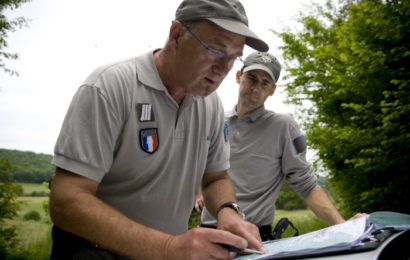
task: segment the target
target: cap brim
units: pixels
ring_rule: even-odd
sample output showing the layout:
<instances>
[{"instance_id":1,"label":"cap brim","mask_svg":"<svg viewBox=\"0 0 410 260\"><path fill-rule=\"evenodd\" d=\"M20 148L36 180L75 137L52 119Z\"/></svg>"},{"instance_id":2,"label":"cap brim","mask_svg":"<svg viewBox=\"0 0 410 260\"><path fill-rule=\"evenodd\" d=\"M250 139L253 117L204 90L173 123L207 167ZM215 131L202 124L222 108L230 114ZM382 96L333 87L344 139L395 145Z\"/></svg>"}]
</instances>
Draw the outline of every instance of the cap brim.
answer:
<instances>
[{"instance_id":1,"label":"cap brim","mask_svg":"<svg viewBox=\"0 0 410 260\"><path fill-rule=\"evenodd\" d=\"M277 79L276 81L275 77L269 68L261 64L254 64L249 66L248 66L243 69L243 72L245 72L253 70L262 70L269 74L272 79L276 85Z\"/></svg>"},{"instance_id":2,"label":"cap brim","mask_svg":"<svg viewBox=\"0 0 410 260\"><path fill-rule=\"evenodd\" d=\"M229 31L246 37L246 44L254 49L262 52L266 52L269 50L269 46L262 40L244 24L243 23L231 20L214 18L204 18L208 20L209 20L217 25L222 28Z\"/></svg>"}]
</instances>

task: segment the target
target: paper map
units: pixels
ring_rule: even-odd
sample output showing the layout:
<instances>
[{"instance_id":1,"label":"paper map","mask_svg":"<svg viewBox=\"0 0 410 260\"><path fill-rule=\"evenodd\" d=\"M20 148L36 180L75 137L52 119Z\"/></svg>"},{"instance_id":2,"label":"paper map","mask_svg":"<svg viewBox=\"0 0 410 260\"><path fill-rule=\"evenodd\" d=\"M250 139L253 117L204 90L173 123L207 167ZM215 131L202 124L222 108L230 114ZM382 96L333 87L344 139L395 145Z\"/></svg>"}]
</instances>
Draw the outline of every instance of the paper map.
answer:
<instances>
[{"instance_id":1,"label":"paper map","mask_svg":"<svg viewBox=\"0 0 410 260\"><path fill-rule=\"evenodd\" d=\"M262 255L253 254L236 257L235 259L262 259L268 256L272 256L281 252L287 252L296 251L304 249L308 249L321 248L345 242L349 243L358 239L365 231L366 217L361 217L343 223L295 237L281 239L273 241L265 242L264 245L269 252L268 254Z\"/></svg>"}]
</instances>

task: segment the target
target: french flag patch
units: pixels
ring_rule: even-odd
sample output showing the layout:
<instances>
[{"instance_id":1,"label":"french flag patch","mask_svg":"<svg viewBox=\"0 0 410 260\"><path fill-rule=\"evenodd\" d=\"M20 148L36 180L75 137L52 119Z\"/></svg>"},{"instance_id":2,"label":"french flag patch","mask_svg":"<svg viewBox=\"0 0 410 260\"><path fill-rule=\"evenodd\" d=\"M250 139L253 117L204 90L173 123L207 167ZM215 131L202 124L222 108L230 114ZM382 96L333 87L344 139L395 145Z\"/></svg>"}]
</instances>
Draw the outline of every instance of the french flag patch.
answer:
<instances>
[{"instance_id":1,"label":"french flag patch","mask_svg":"<svg viewBox=\"0 0 410 260\"><path fill-rule=\"evenodd\" d=\"M146 152L151 154L155 152L157 149L159 145L158 129L156 128L152 128L148 129L144 129L140 130L140 142L142 149Z\"/></svg>"}]
</instances>

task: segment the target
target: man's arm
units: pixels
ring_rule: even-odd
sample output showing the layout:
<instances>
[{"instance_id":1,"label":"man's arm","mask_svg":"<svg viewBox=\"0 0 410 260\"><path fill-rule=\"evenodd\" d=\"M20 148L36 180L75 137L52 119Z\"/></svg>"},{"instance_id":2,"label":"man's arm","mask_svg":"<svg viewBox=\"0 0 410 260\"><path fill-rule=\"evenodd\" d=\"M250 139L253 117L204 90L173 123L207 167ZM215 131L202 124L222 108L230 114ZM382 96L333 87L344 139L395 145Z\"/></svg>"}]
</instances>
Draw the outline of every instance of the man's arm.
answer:
<instances>
[{"instance_id":1,"label":"man's arm","mask_svg":"<svg viewBox=\"0 0 410 260\"><path fill-rule=\"evenodd\" d=\"M218 221L218 229L226 230L232 233L240 236L246 239L250 248L262 251L266 251L262 244L258 229L256 226L246 221L233 209L228 207L224 208L217 213L217 209L226 202L236 202L235 190L226 171L205 174L202 181L202 192L205 203L208 210ZM228 241L224 243L230 243Z\"/></svg>"},{"instance_id":2,"label":"man's arm","mask_svg":"<svg viewBox=\"0 0 410 260\"><path fill-rule=\"evenodd\" d=\"M324 190L320 187L313 190L309 196L305 198L305 200L310 208L317 216L328 224L331 225L339 224L345 222L345 219L341 215L332 202ZM348 220L350 220L369 215L366 213L357 213Z\"/></svg>"},{"instance_id":3,"label":"man's arm","mask_svg":"<svg viewBox=\"0 0 410 260\"><path fill-rule=\"evenodd\" d=\"M309 207L316 215L318 217L329 225L333 225L345 222L344 218L343 218L330 199L324 190L320 187L318 187L309 194L305 199Z\"/></svg>"},{"instance_id":4,"label":"man's arm","mask_svg":"<svg viewBox=\"0 0 410 260\"><path fill-rule=\"evenodd\" d=\"M146 250L147 246L155 243L157 248L165 248L166 242L170 236L139 224L131 220L119 212L109 206L94 196L98 186L98 183L92 180L70 172L58 168L51 187L50 204L50 214L54 224L63 229L86 239L92 243L116 253L127 256L132 257L145 255L146 259L162 258L163 255L158 254L164 250Z\"/></svg>"},{"instance_id":5,"label":"man's arm","mask_svg":"<svg viewBox=\"0 0 410 260\"><path fill-rule=\"evenodd\" d=\"M218 207L227 202L236 202L235 190L230 180L226 171L221 172L204 174L202 182L202 187L201 187L204 200L207 208L210 213L216 218L216 211Z\"/></svg>"},{"instance_id":6,"label":"man's arm","mask_svg":"<svg viewBox=\"0 0 410 260\"><path fill-rule=\"evenodd\" d=\"M176 236L169 235L137 223L101 201L95 195L98 186L97 182L62 169L57 169L51 186L50 203L50 214L55 225L69 232L86 239L92 243L110 251L134 259L220 259L226 259L228 252L217 244L229 241L233 245L240 248L246 246L246 242L243 238L222 230L215 230L203 228L193 229L183 234Z\"/></svg>"}]
</instances>

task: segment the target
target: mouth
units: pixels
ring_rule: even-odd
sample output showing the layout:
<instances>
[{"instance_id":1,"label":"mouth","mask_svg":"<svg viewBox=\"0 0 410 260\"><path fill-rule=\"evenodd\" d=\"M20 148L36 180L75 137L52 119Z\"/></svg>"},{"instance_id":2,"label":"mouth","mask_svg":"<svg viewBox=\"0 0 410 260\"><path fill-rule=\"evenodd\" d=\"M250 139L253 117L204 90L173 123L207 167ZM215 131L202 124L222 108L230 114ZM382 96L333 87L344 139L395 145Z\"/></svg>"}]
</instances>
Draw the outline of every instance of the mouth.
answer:
<instances>
[{"instance_id":1,"label":"mouth","mask_svg":"<svg viewBox=\"0 0 410 260\"><path fill-rule=\"evenodd\" d=\"M217 82L207 77L205 78L206 82L207 82L212 85L215 85L216 83Z\"/></svg>"},{"instance_id":2,"label":"mouth","mask_svg":"<svg viewBox=\"0 0 410 260\"><path fill-rule=\"evenodd\" d=\"M249 92L248 94L251 98L258 99L259 98L259 94L254 92Z\"/></svg>"}]
</instances>

